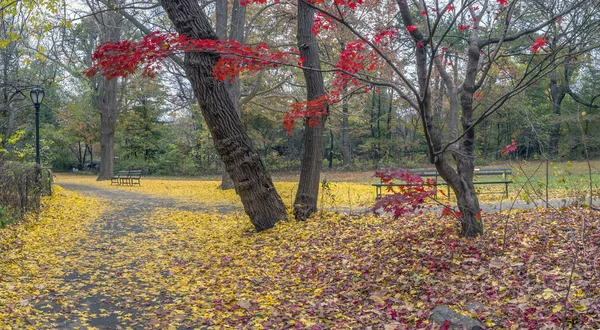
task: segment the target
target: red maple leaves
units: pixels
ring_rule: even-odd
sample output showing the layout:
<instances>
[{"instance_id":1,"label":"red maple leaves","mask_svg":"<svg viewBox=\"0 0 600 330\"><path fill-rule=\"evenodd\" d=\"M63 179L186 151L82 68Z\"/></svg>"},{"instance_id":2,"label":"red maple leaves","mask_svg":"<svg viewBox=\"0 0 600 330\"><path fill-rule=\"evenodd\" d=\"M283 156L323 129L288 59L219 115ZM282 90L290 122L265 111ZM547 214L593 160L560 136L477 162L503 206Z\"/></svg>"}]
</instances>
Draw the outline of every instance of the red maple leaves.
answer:
<instances>
[{"instance_id":1,"label":"red maple leaves","mask_svg":"<svg viewBox=\"0 0 600 330\"><path fill-rule=\"evenodd\" d=\"M295 119L302 119L308 121L308 125L316 125L319 119L326 115L327 115L328 104L332 103L329 99L330 95L326 94L314 100L292 103L289 107L290 111L284 115L283 125L289 135L294 135L292 130L295 124Z\"/></svg>"},{"instance_id":2,"label":"red maple leaves","mask_svg":"<svg viewBox=\"0 0 600 330\"><path fill-rule=\"evenodd\" d=\"M458 30L461 31L465 31L469 29L470 29L471 26L470 25L466 25L462 24L458 26Z\"/></svg>"},{"instance_id":3,"label":"red maple leaves","mask_svg":"<svg viewBox=\"0 0 600 330\"><path fill-rule=\"evenodd\" d=\"M547 44L547 41L543 38L541 37L537 37L534 42L530 48L534 53L538 51L541 47Z\"/></svg>"},{"instance_id":4,"label":"red maple leaves","mask_svg":"<svg viewBox=\"0 0 600 330\"><path fill-rule=\"evenodd\" d=\"M514 140L512 140L512 143L504 147L502 151L502 154L508 154L513 152L517 150L518 147L516 141Z\"/></svg>"},{"instance_id":5,"label":"red maple leaves","mask_svg":"<svg viewBox=\"0 0 600 330\"><path fill-rule=\"evenodd\" d=\"M215 76L219 81L233 78L243 72L249 72L259 71L267 67L276 67L283 63L288 63L292 61L293 54L286 53L279 51L272 51L264 42L254 46L245 45L233 40L222 41L209 39L199 40L191 39L184 36L171 33L167 34L156 31L146 36L140 41L136 42L127 40L115 42L106 42L98 46L91 59L96 63L85 75L90 77L99 72L107 79L129 76L139 69L143 68L142 76L153 77L160 68L160 64L166 57L187 52L205 52L219 54L220 57L213 71Z\"/></svg>"}]
</instances>

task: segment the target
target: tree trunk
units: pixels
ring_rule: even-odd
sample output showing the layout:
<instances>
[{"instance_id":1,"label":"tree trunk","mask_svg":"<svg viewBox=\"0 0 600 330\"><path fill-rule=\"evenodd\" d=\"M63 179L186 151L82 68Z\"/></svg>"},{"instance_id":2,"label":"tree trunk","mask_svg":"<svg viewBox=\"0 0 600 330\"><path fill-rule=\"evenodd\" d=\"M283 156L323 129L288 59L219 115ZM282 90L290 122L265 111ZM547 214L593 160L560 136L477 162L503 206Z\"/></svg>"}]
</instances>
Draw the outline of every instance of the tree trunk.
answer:
<instances>
[{"instance_id":1,"label":"tree trunk","mask_svg":"<svg viewBox=\"0 0 600 330\"><path fill-rule=\"evenodd\" d=\"M118 79L107 81L104 77L96 76L97 81L94 90L93 100L100 112L101 116L101 135L100 140L101 148L100 152L101 162L97 181L110 180L114 175L114 136L116 129L117 120L120 110L120 103L117 97ZM121 24L120 15L112 11L108 11L98 16L102 18L98 23L101 34L102 41L119 41L121 36L120 26Z\"/></svg>"},{"instance_id":2,"label":"tree trunk","mask_svg":"<svg viewBox=\"0 0 600 330\"><path fill-rule=\"evenodd\" d=\"M333 160L334 141L334 135L332 130L330 128L330 139L329 137L330 143L329 147L328 164L328 168L330 169L332 168Z\"/></svg>"},{"instance_id":3,"label":"tree trunk","mask_svg":"<svg viewBox=\"0 0 600 330\"><path fill-rule=\"evenodd\" d=\"M90 157L90 162L94 168L94 165L95 167L93 160L93 149L92 145L89 145L87 146L89 151Z\"/></svg>"},{"instance_id":4,"label":"tree trunk","mask_svg":"<svg viewBox=\"0 0 600 330\"><path fill-rule=\"evenodd\" d=\"M287 219L286 209L272 182L270 177L244 129L234 104L228 92L226 84L213 78L212 70L219 58L217 54L203 53L185 53L185 70L212 136L216 148L226 168L234 183L236 191L240 197L246 212L257 231L272 228L276 222ZM161 0L160 2L174 25L177 32L193 39L218 39L197 0Z\"/></svg>"},{"instance_id":5,"label":"tree trunk","mask_svg":"<svg viewBox=\"0 0 600 330\"><path fill-rule=\"evenodd\" d=\"M393 106L393 97L394 93L393 89L391 89L390 94L387 117L387 124L386 128L387 132L387 136L388 142L390 142L392 138L392 131L391 122Z\"/></svg>"},{"instance_id":6,"label":"tree trunk","mask_svg":"<svg viewBox=\"0 0 600 330\"><path fill-rule=\"evenodd\" d=\"M448 152L439 152L443 147L443 134L440 128L435 126L433 120L430 91L429 86L428 56L426 47L417 47L416 52L417 73L420 96L419 106L428 145L431 163L435 164L436 168L440 175L450 186L457 197L457 205L460 211L461 235L467 237L474 237L483 233L483 225L479 211L479 203L472 180L474 168L473 158L474 154L474 131L471 126L473 118L473 97L476 90L476 82L480 52L478 41L477 30L473 29L469 40L468 57L465 77L462 94L460 96L462 115L462 128L466 134L461 140L458 152L454 153L457 163L455 171L450 164ZM410 11L406 2L397 0L404 24L408 26L413 24ZM413 35L415 42L423 42L424 35Z\"/></svg>"},{"instance_id":7,"label":"tree trunk","mask_svg":"<svg viewBox=\"0 0 600 330\"><path fill-rule=\"evenodd\" d=\"M229 39L243 43L244 41L245 24L246 16L246 6L241 6L239 0L235 0L232 9L229 35ZM227 40L227 31L228 9L227 0L217 0L217 7L216 11L217 19L217 35L220 40ZM228 91L230 95L239 116L241 117L240 99L241 97L241 86L239 78L237 76L231 83L227 83ZM234 189L234 182L228 174L223 163L221 163L222 173L222 179L220 187L223 190Z\"/></svg>"},{"instance_id":8,"label":"tree trunk","mask_svg":"<svg viewBox=\"0 0 600 330\"><path fill-rule=\"evenodd\" d=\"M554 70L551 75L550 88L550 92L552 100L553 114L553 118L555 122L551 128L550 133L549 149L551 157L556 157L558 154L558 148L561 132L560 116L561 114L561 104L563 100L566 95L566 90L563 86L559 86L557 76L556 70Z\"/></svg>"},{"instance_id":9,"label":"tree trunk","mask_svg":"<svg viewBox=\"0 0 600 330\"><path fill-rule=\"evenodd\" d=\"M350 132L349 125L349 103L348 96L344 94L342 101L342 111L343 115L342 120L342 154L343 158L344 166L348 166L352 164L351 144L349 130Z\"/></svg>"},{"instance_id":10,"label":"tree trunk","mask_svg":"<svg viewBox=\"0 0 600 330\"><path fill-rule=\"evenodd\" d=\"M301 169L299 185L294 204L294 215L297 220L306 220L311 214L317 210L317 203L321 168L323 163L323 136L326 117L319 118L317 124L311 125L308 119L305 122L305 127L303 139L304 150L301 165ZM317 99L325 94L325 90L322 73L319 70L321 69L316 38L312 32L314 10L302 0L298 1L298 27L297 36L300 55L305 58L303 65L304 69L303 72L307 87L307 100L310 101Z\"/></svg>"},{"instance_id":11,"label":"tree trunk","mask_svg":"<svg viewBox=\"0 0 600 330\"><path fill-rule=\"evenodd\" d=\"M110 180L114 175L114 140L119 109L116 98L116 79L109 81L104 80L104 78L99 78L103 80L104 92L99 95L99 99L103 96L105 97L95 103L100 106L101 120L101 132L100 143L101 147L100 152L101 162L97 181Z\"/></svg>"},{"instance_id":12,"label":"tree trunk","mask_svg":"<svg viewBox=\"0 0 600 330\"><path fill-rule=\"evenodd\" d=\"M476 89L476 81L478 70L478 66L480 55L480 50L478 46L478 40L476 32L472 32L468 53L467 70L463 84L463 90L460 96L460 102L462 113L462 130L466 133L460 142L459 152L455 153L457 163L456 167L459 180L452 180L452 187L457 197L457 205L462 215L460 216L461 226L461 235L467 237L474 237L483 233L483 224L481 218L478 197L473 186L475 130L472 128L473 118L473 100Z\"/></svg>"}]
</instances>

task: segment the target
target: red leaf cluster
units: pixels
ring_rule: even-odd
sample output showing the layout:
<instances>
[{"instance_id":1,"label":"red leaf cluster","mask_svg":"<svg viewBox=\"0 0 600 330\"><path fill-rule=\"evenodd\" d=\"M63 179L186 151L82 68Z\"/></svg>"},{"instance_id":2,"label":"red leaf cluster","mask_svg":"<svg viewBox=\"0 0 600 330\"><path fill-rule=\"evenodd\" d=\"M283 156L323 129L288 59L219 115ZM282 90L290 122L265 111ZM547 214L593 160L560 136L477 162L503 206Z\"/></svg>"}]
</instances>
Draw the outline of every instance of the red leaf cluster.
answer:
<instances>
[{"instance_id":1,"label":"red leaf cluster","mask_svg":"<svg viewBox=\"0 0 600 330\"><path fill-rule=\"evenodd\" d=\"M326 15L321 12L318 12L314 18L314 22L312 27L312 31L314 35L318 35L322 30L333 30L335 22L330 16Z\"/></svg>"},{"instance_id":2,"label":"red leaf cluster","mask_svg":"<svg viewBox=\"0 0 600 330\"><path fill-rule=\"evenodd\" d=\"M284 115L283 125L289 135L294 135L292 130L295 124L295 120L298 119L308 120L308 125L316 125L321 117L327 115L327 109L330 102L329 95L326 94L312 101L297 102L290 105L290 111Z\"/></svg>"},{"instance_id":3,"label":"red leaf cluster","mask_svg":"<svg viewBox=\"0 0 600 330\"><path fill-rule=\"evenodd\" d=\"M530 48L534 53L538 51L541 47L547 44L547 42L544 38L540 37L538 38L536 38L536 39Z\"/></svg>"},{"instance_id":4,"label":"red leaf cluster","mask_svg":"<svg viewBox=\"0 0 600 330\"><path fill-rule=\"evenodd\" d=\"M378 32L373 38L373 42L374 44L379 46L383 45L387 45L391 43L397 38L398 34L398 29L396 28L390 28L388 29L384 29Z\"/></svg>"},{"instance_id":5,"label":"red leaf cluster","mask_svg":"<svg viewBox=\"0 0 600 330\"><path fill-rule=\"evenodd\" d=\"M505 146L502 151L502 154L508 154L517 150L518 147L516 141L514 140L512 140L512 143Z\"/></svg>"},{"instance_id":6,"label":"red leaf cluster","mask_svg":"<svg viewBox=\"0 0 600 330\"><path fill-rule=\"evenodd\" d=\"M253 46L245 45L233 40L222 41L209 39L201 40L196 40L172 33L167 34L156 31L146 36L140 41L135 42L126 40L115 42L106 42L98 46L91 59L96 63L86 74L89 78L99 72L108 79L127 76L136 72L139 68L143 68L142 76L153 77L160 68L160 62L171 55L189 52L207 52L221 55L213 71L215 76L219 80L231 79L243 72L249 72L259 71L267 67L276 67L282 63L291 62L291 54L278 51L273 51L264 43Z\"/></svg>"}]
</instances>

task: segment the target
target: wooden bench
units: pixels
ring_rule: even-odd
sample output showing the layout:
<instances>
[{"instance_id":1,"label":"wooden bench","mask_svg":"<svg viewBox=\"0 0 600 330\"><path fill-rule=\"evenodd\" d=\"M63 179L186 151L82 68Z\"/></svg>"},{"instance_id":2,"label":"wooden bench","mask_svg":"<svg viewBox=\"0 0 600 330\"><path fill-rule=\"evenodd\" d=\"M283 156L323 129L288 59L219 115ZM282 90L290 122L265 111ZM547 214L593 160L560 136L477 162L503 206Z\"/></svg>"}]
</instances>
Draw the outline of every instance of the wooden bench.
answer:
<instances>
[{"instance_id":1,"label":"wooden bench","mask_svg":"<svg viewBox=\"0 0 600 330\"><path fill-rule=\"evenodd\" d=\"M486 184L505 184L504 195L508 198L508 188L509 184L513 183L512 176L512 170L509 168L475 168L473 175L474 180L473 185ZM437 185L443 185L447 186L448 197L450 194L450 186L444 181L440 181L441 177L436 169L417 169L409 171L416 174L423 178L433 178L435 181L436 197L437 195ZM376 198L379 199L383 196L383 187L387 187L391 185L380 181L381 183L371 184L376 187ZM497 178L483 181L479 181L476 179L480 176L493 176ZM390 186L408 186L408 183L395 183Z\"/></svg>"},{"instance_id":2,"label":"wooden bench","mask_svg":"<svg viewBox=\"0 0 600 330\"><path fill-rule=\"evenodd\" d=\"M141 182L140 182L142 174L142 170L125 170L123 171L118 171L116 176L112 178L111 179L111 186L112 184L123 185L132 185L136 184L141 186Z\"/></svg>"}]
</instances>

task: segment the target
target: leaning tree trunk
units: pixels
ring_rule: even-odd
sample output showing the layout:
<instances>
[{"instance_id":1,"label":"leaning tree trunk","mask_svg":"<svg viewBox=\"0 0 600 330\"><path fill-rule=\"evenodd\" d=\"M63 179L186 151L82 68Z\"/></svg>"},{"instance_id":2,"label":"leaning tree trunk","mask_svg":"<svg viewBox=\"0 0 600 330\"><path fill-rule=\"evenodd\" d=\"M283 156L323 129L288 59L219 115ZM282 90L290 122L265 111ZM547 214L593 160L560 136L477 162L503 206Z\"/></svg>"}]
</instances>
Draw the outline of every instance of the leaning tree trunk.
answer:
<instances>
[{"instance_id":1,"label":"leaning tree trunk","mask_svg":"<svg viewBox=\"0 0 600 330\"><path fill-rule=\"evenodd\" d=\"M305 120L305 128L303 138L304 147L299 184L294 205L294 217L299 220L306 220L317 208L320 174L323 162L323 136L326 117L318 118L318 124L310 123L310 119ZM325 89L319 60L317 40L312 32L314 10L302 0L298 4L298 28L297 35L300 54L305 60L303 64L303 71L307 87L307 100L312 101L325 95Z\"/></svg>"},{"instance_id":2,"label":"leaning tree trunk","mask_svg":"<svg viewBox=\"0 0 600 330\"><path fill-rule=\"evenodd\" d=\"M212 73L213 68L219 59L217 54L201 53L185 53L185 71L193 89L208 127L211 132L215 147L226 167L227 171L234 182L235 188L242 201L244 208L255 228L259 231L273 227L276 222L287 219L286 209L272 182L270 177L244 129L234 104L224 82L216 80ZM174 25L177 32L193 39L218 39L208 20L197 1L193 0L161 0L160 2Z\"/></svg>"}]
</instances>

